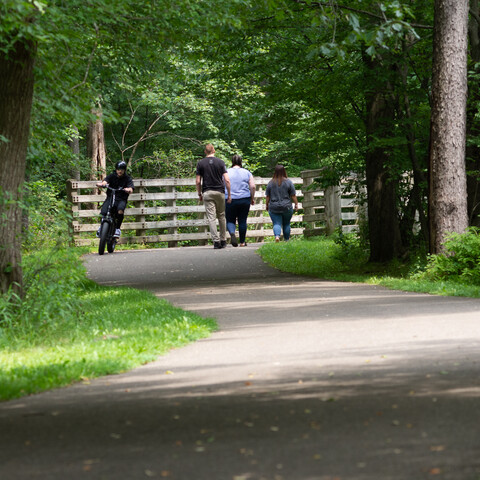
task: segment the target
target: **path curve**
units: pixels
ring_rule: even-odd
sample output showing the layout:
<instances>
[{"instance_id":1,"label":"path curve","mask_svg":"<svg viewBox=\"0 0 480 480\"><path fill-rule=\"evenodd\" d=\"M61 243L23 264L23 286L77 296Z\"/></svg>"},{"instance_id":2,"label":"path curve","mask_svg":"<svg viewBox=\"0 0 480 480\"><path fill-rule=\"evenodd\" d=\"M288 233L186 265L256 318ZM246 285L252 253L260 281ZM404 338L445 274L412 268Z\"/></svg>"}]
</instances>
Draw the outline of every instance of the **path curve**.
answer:
<instances>
[{"instance_id":1,"label":"path curve","mask_svg":"<svg viewBox=\"0 0 480 480\"><path fill-rule=\"evenodd\" d=\"M473 480L480 477L480 300L399 292L366 285L323 281L281 273L266 266L250 244L247 248L215 250L211 246L122 252L104 256L90 255L84 260L91 278L100 283L145 288L176 305L217 319L220 329L210 337L175 351L131 372L0 404L0 479L126 479L165 478L187 480L289 480L438 479Z\"/></svg>"}]
</instances>

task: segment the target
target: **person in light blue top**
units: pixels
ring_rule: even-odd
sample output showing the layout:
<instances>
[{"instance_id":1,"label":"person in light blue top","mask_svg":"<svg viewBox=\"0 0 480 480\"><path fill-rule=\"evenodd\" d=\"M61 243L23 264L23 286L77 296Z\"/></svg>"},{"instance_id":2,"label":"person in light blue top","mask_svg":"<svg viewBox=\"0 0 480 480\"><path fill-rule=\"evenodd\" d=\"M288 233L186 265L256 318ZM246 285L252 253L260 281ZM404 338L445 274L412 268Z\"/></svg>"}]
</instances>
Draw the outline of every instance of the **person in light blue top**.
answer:
<instances>
[{"instance_id":1,"label":"person in light blue top","mask_svg":"<svg viewBox=\"0 0 480 480\"><path fill-rule=\"evenodd\" d=\"M242 158L238 155L232 156L232 167L227 170L230 179L231 193L231 202L226 201L226 210L225 212L227 225L227 229L231 238L231 245L237 247L239 243L242 247L246 245L247 220L250 208L250 205L254 205L255 187L253 176L250 172L242 167ZM235 233L237 220L238 221L239 241L238 241Z\"/></svg>"}]
</instances>

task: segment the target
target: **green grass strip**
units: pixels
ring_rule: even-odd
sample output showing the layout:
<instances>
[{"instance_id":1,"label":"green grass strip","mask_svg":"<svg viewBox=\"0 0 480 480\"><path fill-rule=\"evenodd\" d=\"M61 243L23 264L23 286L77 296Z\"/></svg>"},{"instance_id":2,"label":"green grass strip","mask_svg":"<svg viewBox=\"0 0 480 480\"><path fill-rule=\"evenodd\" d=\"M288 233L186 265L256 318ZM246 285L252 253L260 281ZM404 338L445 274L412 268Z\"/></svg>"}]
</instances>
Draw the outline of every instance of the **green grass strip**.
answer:
<instances>
[{"instance_id":1,"label":"green grass strip","mask_svg":"<svg viewBox=\"0 0 480 480\"><path fill-rule=\"evenodd\" d=\"M480 298L480 286L452 280L434 280L423 278L418 273L418 266L413 263L392 262L388 264L376 264L368 263L365 252L360 248L343 248L330 237L319 237L314 239L304 240L292 240L288 242L268 243L259 248L259 253L266 262L275 268L285 272L331 280L353 282L358 282L381 286L392 289L448 296L462 296Z\"/></svg>"},{"instance_id":2,"label":"green grass strip","mask_svg":"<svg viewBox=\"0 0 480 480\"><path fill-rule=\"evenodd\" d=\"M26 318L12 322L6 327L0 328L0 400L7 400L70 384L74 382L127 371L138 366L154 360L171 349L208 336L217 328L215 321L177 308L148 292L128 288L104 287L85 280L77 286L75 301L76 308L74 312L67 308L62 316L54 315L50 316L43 310L43 315L32 315L33 320ZM23 310L28 310L28 300Z\"/></svg>"}]
</instances>

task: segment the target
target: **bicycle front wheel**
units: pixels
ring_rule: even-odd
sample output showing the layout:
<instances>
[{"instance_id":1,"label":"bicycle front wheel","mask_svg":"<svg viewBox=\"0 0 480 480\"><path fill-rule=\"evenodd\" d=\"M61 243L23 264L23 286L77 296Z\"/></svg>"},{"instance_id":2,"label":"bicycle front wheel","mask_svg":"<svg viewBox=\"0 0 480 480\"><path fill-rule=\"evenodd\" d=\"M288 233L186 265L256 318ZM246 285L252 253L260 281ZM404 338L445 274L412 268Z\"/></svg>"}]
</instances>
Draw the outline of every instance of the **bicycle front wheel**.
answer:
<instances>
[{"instance_id":1,"label":"bicycle front wheel","mask_svg":"<svg viewBox=\"0 0 480 480\"><path fill-rule=\"evenodd\" d=\"M100 236L98 252L99 255L103 255L105 251L105 246L106 246L109 229L110 224L106 221L102 223L100 232Z\"/></svg>"}]
</instances>

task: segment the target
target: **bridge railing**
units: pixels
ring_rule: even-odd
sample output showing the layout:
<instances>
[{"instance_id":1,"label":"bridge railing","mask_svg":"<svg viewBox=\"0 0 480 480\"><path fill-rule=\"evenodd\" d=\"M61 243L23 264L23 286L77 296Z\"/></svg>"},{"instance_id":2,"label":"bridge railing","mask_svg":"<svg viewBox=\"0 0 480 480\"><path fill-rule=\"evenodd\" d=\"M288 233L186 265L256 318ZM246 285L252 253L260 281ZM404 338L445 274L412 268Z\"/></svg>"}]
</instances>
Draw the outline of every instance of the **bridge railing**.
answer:
<instances>
[{"instance_id":1,"label":"bridge railing","mask_svg":"<svg viewBox=\"0 0 480 480\"><path fill-rule=\"evenodd\" d=\"M206 244L211 239L203 203L199 202L195 186L195 178L163 178L161 179L134 179L135 191L129 196L122 229L121 244L141 244L166 242L172 247L189 242L197 244ZM320 170L302 172L302 176L290 178L295 185L299 202L299 210L292 218L292 235L302 235L309 236L330 233L341 224L345 232L353 229L357 220L355 200L351 195L347 196L341 187L330 187L326 189L312 188L314 178L318 177ZM105 192L96 187L96 181L86 181L68 180L67 187L72 207L74 240L76 245L90 245L96 243L95 233L100 223L100 208L106 197ZM247 239L256 242L263 242L266 237L274 236L271 220L265 208L265 189L271 178L255 177L256 190L255 204L251 206L248 221Z\"/></svg>"}]
</instances>

